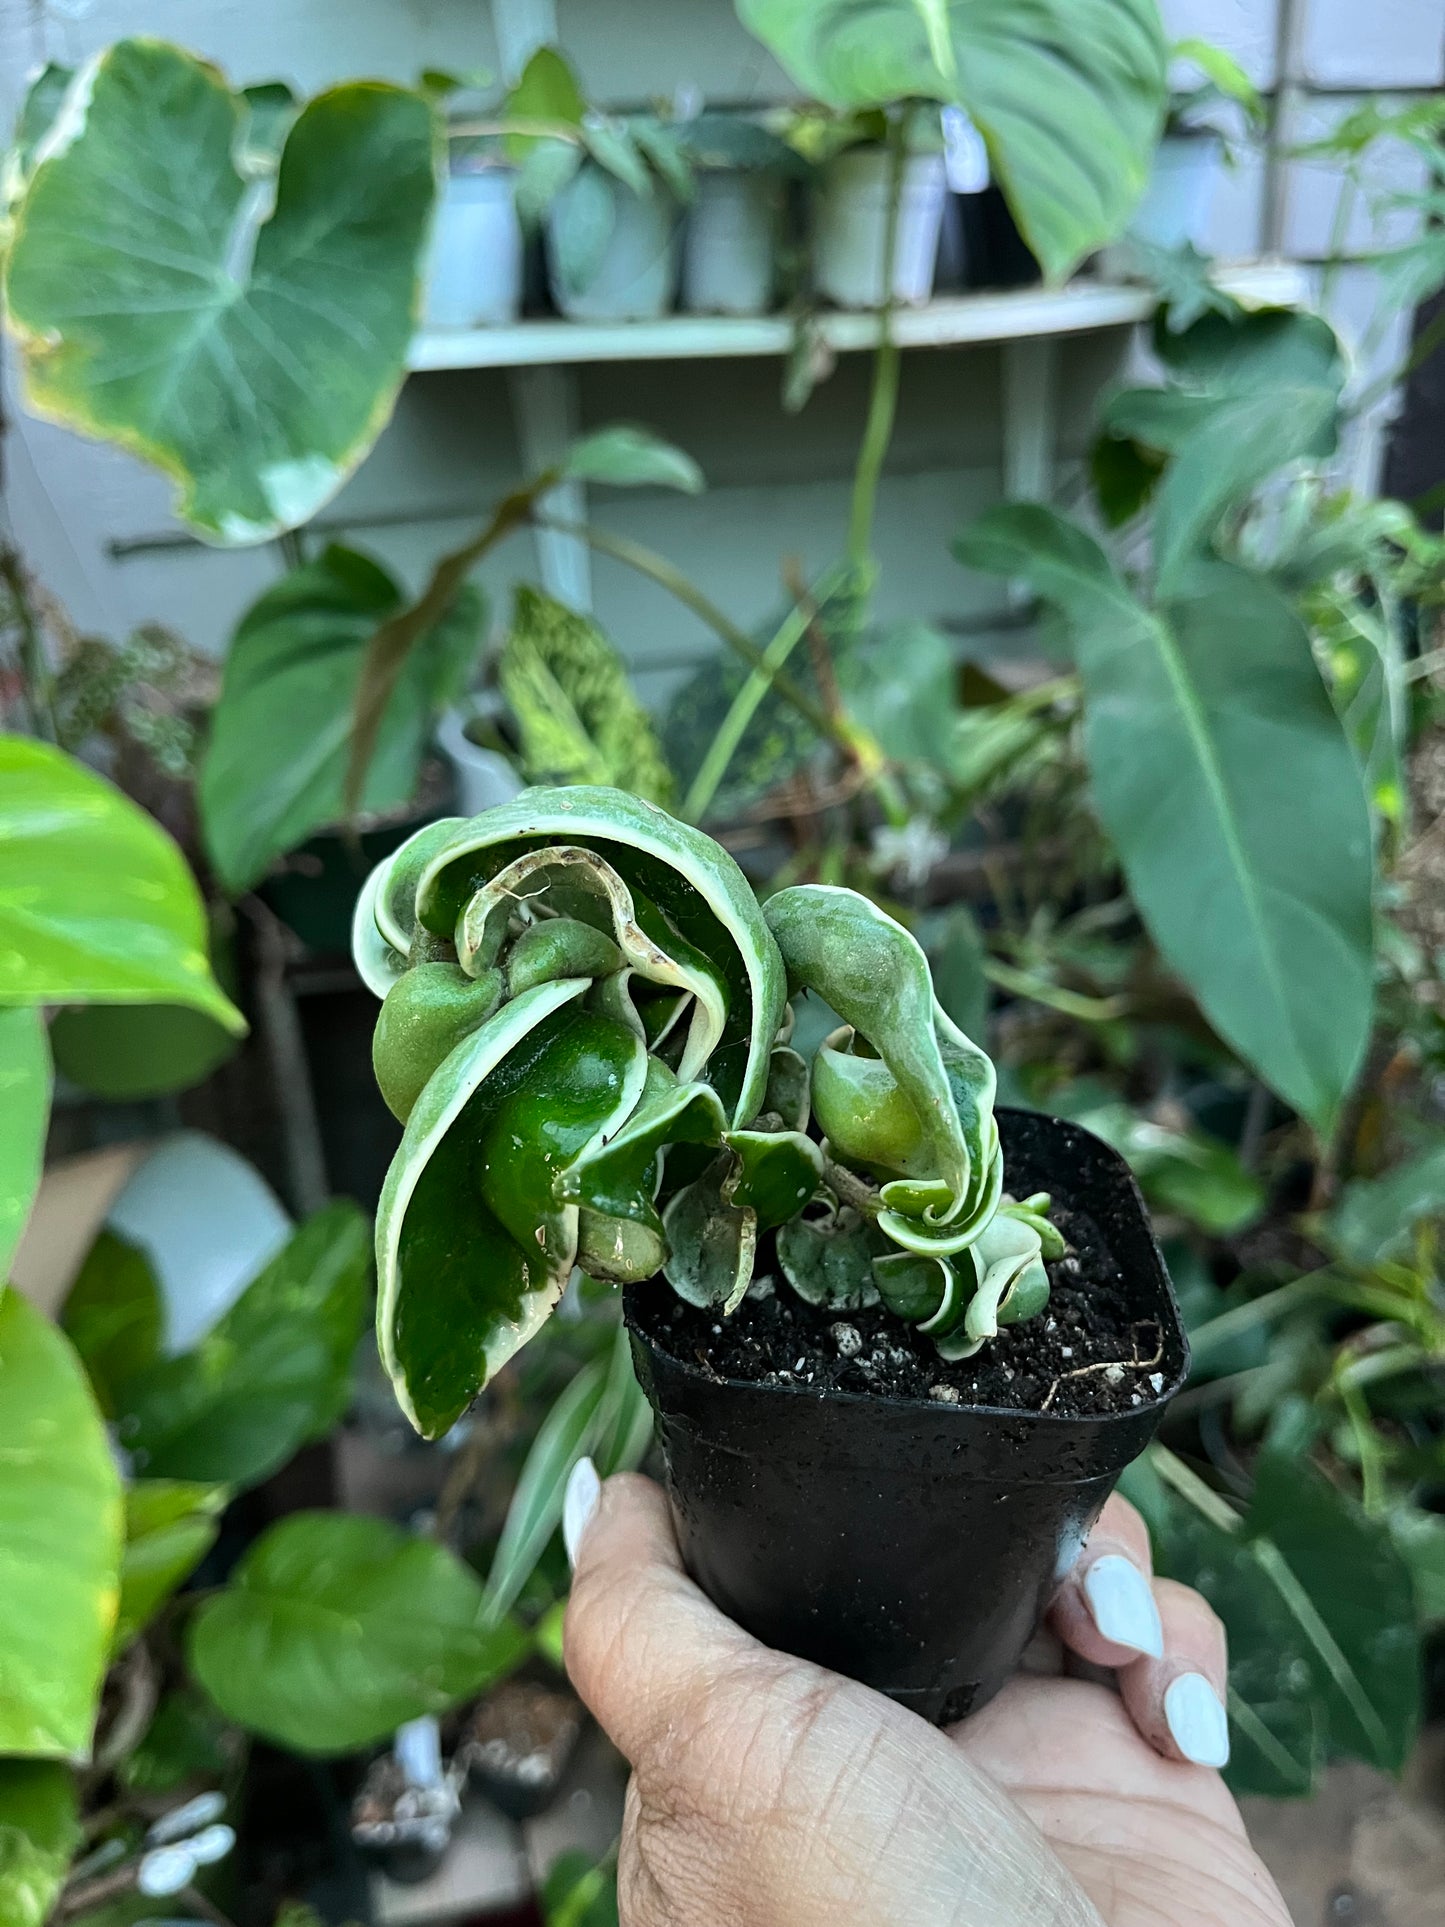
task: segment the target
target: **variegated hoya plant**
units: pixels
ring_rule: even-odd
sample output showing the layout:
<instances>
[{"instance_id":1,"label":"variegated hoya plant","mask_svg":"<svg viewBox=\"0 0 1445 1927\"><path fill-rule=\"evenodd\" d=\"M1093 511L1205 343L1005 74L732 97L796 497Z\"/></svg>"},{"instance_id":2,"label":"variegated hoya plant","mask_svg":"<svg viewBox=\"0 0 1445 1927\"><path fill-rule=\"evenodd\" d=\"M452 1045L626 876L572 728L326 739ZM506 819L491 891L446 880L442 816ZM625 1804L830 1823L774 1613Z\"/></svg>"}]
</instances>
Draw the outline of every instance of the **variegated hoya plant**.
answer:
<instances>
[{"instance_id":1,"label":"variegated hoya plant","mask_svg":"<svg viewBox=\"0 0 1445 1927\"><path fill-rule=\"evenodd\" d=\"M786 888L760 905L736 863L712 838L615 788L534 788L482 816L431 823L374 870L357 905L354 952L364 981L383 1001L373 1042L377 1083L406 1130L384 1186L377 1222L379 1348L406 1411L424 1436L440 1436L553 1311L574 1269L620 1283L662 1274L686 1303L731 1313L749 1290L761 1235L773 1233L778 1266L800 1298L844 1312L879 1304L930 1334L945 1360L967 1358L1003 1326L1039 1312L1050 1290L1044 1262L1064 1249L1041 1194L1016 1203L1004 1193L991 1061L939 1008L923 952L908 932L855 891L821 886ZM808 1065L789 1045L792 995L817 993L843 1020Z\"/></svg>"}]
</instances>

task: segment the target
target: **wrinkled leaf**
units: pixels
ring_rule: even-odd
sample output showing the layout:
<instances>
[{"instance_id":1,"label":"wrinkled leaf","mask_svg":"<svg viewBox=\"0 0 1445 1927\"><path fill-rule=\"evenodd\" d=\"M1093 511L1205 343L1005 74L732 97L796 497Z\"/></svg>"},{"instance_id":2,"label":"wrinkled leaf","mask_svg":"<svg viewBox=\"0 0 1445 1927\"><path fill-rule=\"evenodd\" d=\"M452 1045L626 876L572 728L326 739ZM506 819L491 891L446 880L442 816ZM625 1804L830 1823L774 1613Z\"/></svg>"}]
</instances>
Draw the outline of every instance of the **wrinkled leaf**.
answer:
<instances>
[{"instance_id":1,"label":"wrinkled leaf","mask_svg":"<svg viewBox=\"0 0 1445 1927\"><path fill-rule=\"evenodd\" d=\"M8 1927L44 1927L81 1839L74 1777L66 1767L49 1761L0 1760L0 1920Z\"/></svg>"},{"instance_id":2,"label":"wrinkled leaf","mask_svg":"<svg viewBox=\"0 0 1445 1927\"><path fill-rule=\"evenodd\" d=\"M236 1723L298 1753L322 1754L352 1751L382 1739L407 1720L444 1711L462 1697L482 1690L520 1662L531 1644L514 1622L491 1624L477 1577L446 1549L377 1518L334 1512L302 1512L282 1519L249 1548L224 1591L205 1602L192 1622L188 1644L192 1671L222 1712Z\"/></svg>"},{"instance_id":3,"label":"wrinkled leaf","mask_svg":"<svg viewBox=\"0 0 1445 1927\"><path fill-rule=\"evenodd\" d=\"M51 1066L44 1019L39 1009L0 1007L0 1290L4 1285L39 1183L50 1107Z\"/></svg>"},{"instance_id":4,"label":"wrinkled leaf","mask_svg":"<svg viewBox=\"0 0 1445 1927\"><path fill-rule=\"evenodd\" d=\"M880 1241L870 1236L864 1219L847 1207L821 1220L798 1218L780 1228L777 1238L778 1259L788 1283L806 1302L842 1312L865 1309L877 1303L880 1289L874 1274L874 1256Z\"/></svg>"},{"instance_id":5,"label":"wrinkled leaf","mask_svg":"<svg viewBox=\"0 0 1445 1927\"><path fill-rule=\"evenodd\" d=\"M696 1307L731 1312L746 1291L753 1274L758 1228L756 1213L728 1201L726 1186L730 1167L727 1159L719 1159L698 1179L678 1191L662 1215L668 1250L664 1273L673 1290L685 1302Z\"/></svg>"}]
</instances>

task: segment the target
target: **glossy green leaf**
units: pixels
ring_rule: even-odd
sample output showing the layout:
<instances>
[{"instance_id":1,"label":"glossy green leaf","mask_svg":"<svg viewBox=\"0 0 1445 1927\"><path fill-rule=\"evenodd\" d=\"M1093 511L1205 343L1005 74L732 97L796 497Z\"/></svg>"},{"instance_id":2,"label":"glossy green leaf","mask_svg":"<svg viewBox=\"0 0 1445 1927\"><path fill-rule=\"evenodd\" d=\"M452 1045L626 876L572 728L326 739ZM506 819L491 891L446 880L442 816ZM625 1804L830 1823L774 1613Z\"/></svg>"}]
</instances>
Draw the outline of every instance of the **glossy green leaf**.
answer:
<instances>
[{"instance_id":1,"label":"glossy green leaf","mask_svg":"<svg viewBox=\"0 0 1445 1927\"><path fill-rule=\"evenodd\" d=\"M661 1174L661 1154L669 1145L721 1145L726 1122L721 1100L708 1084L680 1084L653 1058L648 1065L648 1085L632 1114L607 1140L592 1145L557 1177L553 1191L560 1201L579 1204L599 1219L634 1224L655 1235L661 1245L664 1231L655 1201Z\"/></svg>"},{"instance_id":2,"label":"glossy green leaf","mask_svg":"<svg viewBox=\"0 0 1445 1927\"><path fill-rule=\"evenodd\" d=\"M1085 743L1096 806L1124 864L1134 898L1158 946L1225 1039L1320 1130L1327 1130L1359 1062L1369 1030L1373 998L1370 824L1357 764L1328 699L1299 617L1265 582L1225 563L1196 560L1180 578L1176 598L1153 613L1138 601L1091 538L1045 508L1016 505L990 512L965 536L958 553L972 565L1025 579L1068 620L1086 693Z\"/></svg>"},{"instance_id":3,"label":"glossy green leaf","mask_svg":"<svg viewBox=\"0 0 1445 1927\"><path fill-rule=\"evenodd\" d=\"M207 960L205 916L196 886L177 847L153 819L103 779L48 744L0 735L0 1004L90 1002L134 1004L175 1001L208 1013L236 1032L244 1022L215 982Z\"/></svg>"},{"instance_id":4,"label":"glossy green leaf","mask_svg":"<svg viewBox=\"0 0 1445 1927\"><path fill-rule=\"evenodd\" d=\"M570 446L561 464L564 476L591 483L622 487L662 486L689 494L701 493L705 485L701 469L689 454L642 429L627 426L610 426L581 438Z\"/></svg>"},{"instance_id":5,"label":"glossy green leaf","mask_svg":"<svg viewBox=\"0 0 1445 1927\"><path fill-rule=\"evenodd\" d=\"M49 1761L0 1760L0 1920L8 1927L45 1927L82 1837L74 1777L66 1767Z\"/></svg>"},{"instance_id":6,"label":"glossy green leaf","mask_svg":"<svg viewBox=\"0 0 1445 1927\"><path fill-rule=\"evenodd\" d=\"M729 1203L753 1213L760 1231L772 1229L800 1214L817 1192L823 1180L823 1160L819 1146L800 1131L741 1131L728 1134L726 1142L738 1164L725 1183L725 1195Z\"/></svg>"},{"instance_id":7,"label":"glossy green leaf","mask_svg":"<svg viewBox=\"0 0 1445 1927\"><path fill-rule=\"evenodd\" d=\"M158 1279L146 1254L108 1229L102 1228L87 1254L62 1309L61 1324L84 1365L100 1407L108 1418L117 1415L117 1388L158 1361L165 1328L165 1307Z\"/></svg>"},{"instance_id":8,"label":"glossy green leaf","mask_svg":"<svg viewBox=\"0 0 1445 1927\"><path fill-rule=\"evenodd\" d=\"M421 96L375 81L335 87L306 105L288 132L277 173L274 210L267 219L236 163L251 110L207 63L158 40L128 39L111 46L76 77L18 211L5 280L10 324L21 344L28 401L39 413L123 446L175 478L179 513L204 535L226 542L255 542L307 521L338 489L383 428L404 375L421 258L435 193L437 122Z\"/></svg>"},{"instance_id":9,"label":"glossy green leaf","mask_svg":"<svg viewBox=\"0 0 1445 1927\"><path fill-rule=\"evenodd\" d=\"M498 664L499 683L519 733L523 769L531 782L614 784L654 803L667 804L674 781L647 714L633 694L625 665L595 623L534 587L518 585L512 626Z\"/></svg>"},{"instance_id":10,"label":"glossy green leaf","mask_svg":"<svg viewBox=\"0 0 1445 1927\"><path fill-rule=\"evenodd\" d=\"M309 1218L193 1351L157 1362L128 1378L115 1390L119 1435L147 1477L244 1485L259 1482L336 1421L349 1399L352 1363L368 1306L369 1239L366 1219L353 1203L337 1201Z\"/></svg>"},{"instance_id":11,"label":"glossy green leaf","mask_svg":"<svg viewBox=\"0 0 1445 1927\"><path fill-rule=\"evenodd\" d=\"M955 103L967 111L987 141L993 170L1032 249L1050 275L1062 275L1086 253L1121 230L1143 188L1166 102L1166 49L1153 0L1040 0L1024 10L1006 0L737 0L740 19L769 46L804 92L839 107L870 107L913 96Z\"/></svg>"},{"instance_id":12,"label":"glossy green leaf","mask_svg":"<svg viewBox=\"0 0 1445 1927\"><path fill-rule=\"evenodd\" d=\"M373 1062L379 1088L393 1114L405 1124L425 1084L456 1045L495 1013L504 996L502 972L491 968L472 979L456 964L439 961L419 964L399 977L386 993L373 1037Z\"/></svg>"},{"instance_id":13,"label":"glossy green leaf","mask_svg":"<svg viewBox=\"0 0 1445 1927\"><path fill-rule=\"evenodd\" d=\"M245 1554L226 1589L205 1602L193 1620L187 1645L192 1671L222 1712L232 1721L294 1751L311 1754L350 1752L387 1737L404 1721L444 1711L461 1698L484 1689L522 1660L531 1643L513 1623L491 1624L477 1577L446 1549L376 1518L333 1512L295 1513L268 1530Z\"/></svg>"},{"instance_id":14,"label":"glossy green leaf","mask_svg":"<svg viewBox=\"0 0 1445 1927\"><path fill-rule=\"evenodd\" d=\"M116 1617L122 1532L121 1486L108 1438L80 1364L69 1342L15 1290L0 1294L0 1574L0 1753L82 1760L88 1757L97 1701Z\"/></svg>"},{"instance_id":15,"label":"glossy green leaf","mask_svg":"<svg viewBox=\"0 0 1445 1927\"><path fill-rule=\"evenodd\" d=\"M50 1107L51 1065L44 1018L38 1008L0 1008L0 1290L5 1283L39 1183Z\"/></svg>"},{"instance_id":16,"label":"glossy green leaf","mask_svg":"<svg viewBox=\"0 0 1445 1927\"><path fill-rule=\"evenodd\" d=\"M120 1577L120 1599L113 1644L116 1651L123 1649L190 1574L215 1542L228 1492L223 1486L168 1480L137 1480L125 1492L125 1538Z\"/></svg>"},{"instance_id":17,"label":"glossy green leaf","mask_svg":"<svg viewBox=\"0 0 1445 1927\"><path fill-rule=\"evenodd\" d=\"M240 1751L235 1730L227 1725L206 1696L189 1683L164 1694L142 1740L118 1768L117 1776L123 1787L141 1794L168 1793L199 1780L220 1781L235 1769Z\"/></svg>"},{"instance_id":18,"label":"glossy green leaf","mask_svg":"<svg viewBox=\"0 0 1445 1927\"><path fill-rule=\"evenodd\" d=\"M290 571L244 614L231 642L199 779L198 799L208 852L226 889L238 894L261 877L275 859L346 816L344 788L358 678L372 636L404 604L401 589L387 571L359 552L331 544L317 560ZM485 607L479 592L466 586L410 654L382 719L361 802L366 811L385 811L411 800L436 714L459 689L479 645Z\"/></svg>"}]
</instances>

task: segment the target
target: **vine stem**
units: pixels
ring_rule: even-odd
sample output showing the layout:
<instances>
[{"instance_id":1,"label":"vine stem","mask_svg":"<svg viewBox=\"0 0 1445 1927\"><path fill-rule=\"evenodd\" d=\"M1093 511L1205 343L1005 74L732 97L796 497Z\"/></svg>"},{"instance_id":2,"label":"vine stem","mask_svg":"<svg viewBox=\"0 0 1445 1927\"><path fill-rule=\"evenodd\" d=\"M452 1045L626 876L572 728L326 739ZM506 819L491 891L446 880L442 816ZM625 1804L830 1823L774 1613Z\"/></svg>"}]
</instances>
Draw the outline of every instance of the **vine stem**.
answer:
<instances>
[{"instance_id":1,"label":"vine stem","mask_svg":"<svg viewBox=\"0 0 1445 1927\"><path fill-rule=\"evenodd\" d=\"M874 516L879 485L896 418L900 373L900 354L892 325L895 302L895 278L901 203L907 157L907 117L899 114L889 129L890 164L889 193L883 254L885 283L880 314L880 340L874 355L868 413L857 462L850 515L848 554L854 566L863 570L870 560Z\"/></svg>"}]
</instances>

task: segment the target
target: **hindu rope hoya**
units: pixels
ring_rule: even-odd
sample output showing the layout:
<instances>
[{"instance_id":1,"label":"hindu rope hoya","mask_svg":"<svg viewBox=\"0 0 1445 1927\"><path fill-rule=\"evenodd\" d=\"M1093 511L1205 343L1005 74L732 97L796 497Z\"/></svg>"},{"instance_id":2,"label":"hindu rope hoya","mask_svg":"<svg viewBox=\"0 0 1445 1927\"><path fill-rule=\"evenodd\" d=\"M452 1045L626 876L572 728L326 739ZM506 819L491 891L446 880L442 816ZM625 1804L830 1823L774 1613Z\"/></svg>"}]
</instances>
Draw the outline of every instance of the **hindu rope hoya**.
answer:
<instances>
[{"instance_id":1,"label":"hindu rope hoya","mask_svg":"<svg viewBox=\"0 0 1445 1927\"><path fill-rule=\"evenodd\" d=\"M424 1436L440 1436L555 1309L575 1268L620 1284L661 1275L687 1304L732 1313L764 1261L804 1300L846 1313L879 1304L929 1334L945 1360L969 1357L1003 1326L1036 1315L1049 1297L1046 1263L1064 1250L1043 1194L1016 1201L1005 1192L990 1059L939 1008L923 951L902 926L854 891L815 884L785 889L760 904L734 860L713 840L655 806L613 788L536 788L474 819L433 822L376 867L357 901L353 943L360 975L382 1001L372 1048L378 1085L405 1132L386 1178L377 1219L378 1345L403 1407ZM813 993L842 1020L808 1064L790 1045L794 999Z\"/></svg>"}]
</instances>

